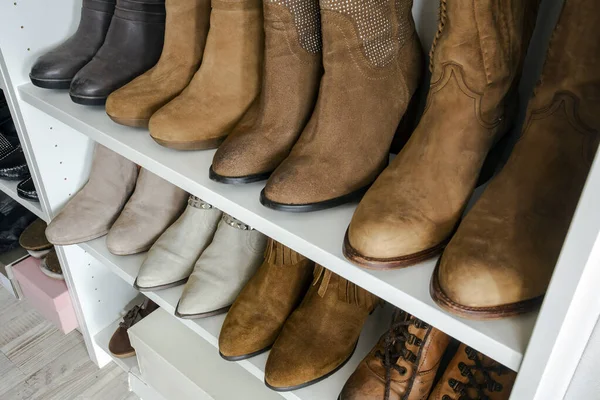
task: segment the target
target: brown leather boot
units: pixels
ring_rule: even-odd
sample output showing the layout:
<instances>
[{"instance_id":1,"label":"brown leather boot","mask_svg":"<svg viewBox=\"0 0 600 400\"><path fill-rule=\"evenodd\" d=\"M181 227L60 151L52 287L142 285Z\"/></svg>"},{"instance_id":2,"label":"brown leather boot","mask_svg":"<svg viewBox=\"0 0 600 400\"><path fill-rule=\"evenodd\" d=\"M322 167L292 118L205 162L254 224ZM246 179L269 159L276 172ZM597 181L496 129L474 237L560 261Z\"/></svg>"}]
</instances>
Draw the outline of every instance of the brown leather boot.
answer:
<instances>
[{"instance_id":1,"label":"brown leather boot","mask_svg":"<svg viewBox=\"0 0 600 400\"><path fill-rule=\"evenodd\" d=\"M271 208L289 211L312 211L332 207L359 198L387 164L390 146L397 127L419 83L423 64L422 53L411 12L412 0L370 2L366 0L320 0L322 22L324 74L316 107L309 122L289 155L271 176L261 196L262 204Z\"/></svg>"},{"instance_id":2,"label":"brown leather boot","mask_svg":"<svg viewBox=\"0 0 600 400\"><path fill-rule=\"evenodd\" d=\"M219 336L219 353L225 359L231 361L238 361L252 357L268 350L274 343L288 317L301 301L310 285L314 267L314 263L298 253L269 238L265 255L265 260L254 276L250 280L239 294L227 315Z\"/></svg>"},{"instance_id":3,"label":"brown leather boot","mask_svg":"<svg viewBox=\"0 0 600 400\"><path fill-rule=\"evenodd\" d=\"M467 400L475 399L508 400L516 377L516 373L471 348L461 344L452 360L446 369L442 377L429 397L428 400L456 400L460 399Z\"/></svg>"},{"instance_id":4,"label":"brown leather boot","mask_svg":"<svg viewBox=\"0 0 600 400\"><path fill-rule=\"evenodd\" d=\"M270 353L265 368L265 382L268 387L277 391L289 391L299 389L321 381L341 368L352 356L364 323L369 315L380 302L377 297L319 265L315 266L313 283L301 304L287 320Z\"/></svg>"},{"instance_id":5,"label":"brown leather boot","mask_svg":"<svg viewBox=\"0 0 600 400\"><path fill-rule=\"evenodd\" d=\"M321 36L319 0L295 0L283 2L279 0L266 0L264 4L265 54L265 61L261 96L246 113L240 122L216 152L210 171L211 179L224 183L248 183L266 179L287 156L306 124L314 108L322 72Z\"/></svg>"},{"instance_id":6,"label":"brown leather boot","mask_svg":"<svg viewBox=\"0 0 600 400\"><path fill-rule=\"evenodd\" d=\"M212 7L209 32L201 66L186 89L177 97L153 115L149 125L151 135L160 145L181 150L195 150L215 148L223 141L247 110L260 92L264 42L261 0L212 0Z\"/></svg>"},{"instance_id":7,"label":"brown leather boot","mask_svg":"<svg viewBox=\"0 0 600 400\"><path fill-rule=\"evenodd\" d=\"M150 117L160 108L177 96L187 86L200 65L208 32L210 13L210 0L166 0L165 42L161 56L157 64L151 69L109 96L106 105L106 112L112 120L120 124L136 127L148 127Z\"/></svg>"},{"instance_id":8,"label":"brown leather boot","mask_svg":"<svg viewBox=\"0 0 600 400\"><path fill-rule=\"evenodd\" d=\"M135 350L131 345L127 331L132 326L160 307L156 304L147 298L143 303L135 306L127 312L119 326L109 341L109 350L116 358L125 358L133 356L136 354Z\"/></svg>"},{"instance_id":9,"label":"brown leather boot","mask_svg":"<svg viewBox=\"0 0 600 400\"><path fill-rule=\"evenodd\" d=\"M378 269L396 268L411 265L439 254L453 232L476 183L480 170L491 147L510 127L515 112L518 77L534 24L538 0L527 0L523 2L482 0L451 1L441 0L440 25L432 50L431 61L432 78L425 111L417 128L401 152L381 175L365 195L354 214L344 242L344 253L349 260L364 267Z\"/></svg>"},{"instance_id":10,"label":"brown leather boot","mask_svg":"<svg viewBox=\"0 0 600 400\"><path fill-rule=\"evenodd\" d=\"M600 120L600 39L600 16L592 3L581 0L569 0L566 4L552 40L540 83L529 105L527 117L522 136L503 169L491 183L463 221L442 257L441 262L432 279L432 295L438 304L454 313L476 319L497 318L529 311L540 304L549 283L599 142Z\"/></svg>"},{"instance_id":11,"label":"brown leather boot","mask_svg":"<svg viewBox=\"0 0 600 400\"><path fill-rule=\"evenodd\" d=\"M450 337L401 310L396 309L391 327L387 333L383 335L377 344L358 366L356 370L346 383L340 395L338 400L420 400L426 397L431 391L442 358L450 342Z\"/></svg>"}]
</instances>

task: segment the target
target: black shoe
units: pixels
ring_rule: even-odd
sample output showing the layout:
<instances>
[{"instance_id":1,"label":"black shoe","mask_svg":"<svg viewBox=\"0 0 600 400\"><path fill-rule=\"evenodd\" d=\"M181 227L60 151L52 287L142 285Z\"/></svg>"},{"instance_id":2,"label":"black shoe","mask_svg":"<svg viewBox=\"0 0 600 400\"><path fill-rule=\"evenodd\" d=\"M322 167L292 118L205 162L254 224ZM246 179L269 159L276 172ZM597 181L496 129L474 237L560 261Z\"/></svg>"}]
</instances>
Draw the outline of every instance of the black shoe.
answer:
<instances>
[{"instance_id":1,"label":"black shoe","mask_svg":"<svg viewBox=\"0 0 600 400\"><path fill-rule=\"evenodd\" d=\"M39 202L38 195L31 176L22 181L17 185L17 193L19 197L29 200Z\"/></svg>"}]
</instances>

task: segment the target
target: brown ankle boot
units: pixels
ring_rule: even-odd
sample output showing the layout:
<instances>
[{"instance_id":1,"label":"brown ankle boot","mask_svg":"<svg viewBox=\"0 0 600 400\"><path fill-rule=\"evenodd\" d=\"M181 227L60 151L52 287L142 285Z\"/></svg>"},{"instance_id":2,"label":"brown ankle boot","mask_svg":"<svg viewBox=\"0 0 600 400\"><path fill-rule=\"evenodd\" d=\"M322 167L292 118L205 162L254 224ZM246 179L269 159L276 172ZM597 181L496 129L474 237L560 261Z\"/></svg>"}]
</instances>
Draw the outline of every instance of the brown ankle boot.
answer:
<instances>
[{"instance_id":1,"label":"brown ankle boot","mask_svg":"<svg viewBox=\"0 0 600 400\"><path fill-rule=\"evenodd\" d=\"M290 1L268 0L264 2L265 34L265 61L261 96L246 113L240 122L216 152L210 172L211 179L224 183L248 183L266 179L287 156L306 124L314 108L322 72L321 31L318 0L294 0Z\"/></svg>"},{"instance_id":2,"label":"brown ankle boot","mask_svg":"<svg viewBox=\"0 0 600 400\"><path fill-rule=\"evenodd\" d=\"M239 294L227 315L219 336L219 352L222 357L230 361L236 361L249 358L268 350L274 343L286 320L302 299L310 285L314 266L313 262L296 252L269 238L265 255L265 260L254 276L250 280Z\"/></svg>"},{"instance_id":3,"label":"brown ankle boot","mask_svg":"<svg viewBox=\"0 0 600 400\"><path fill-rule=\"evenodd\" d=\"M210 10L210 0L166 0L166 11L165 42L161 56L157 64L151 69L120 89L114 92L108 97L106 105L106 112L112 120L120 124L137 127L147 127L151 116L160 108L177 96L189 83L201 62L209 26Z\"/></svg>"},{"instance_id":4,"label":"brown ankle boot","mask_svg":"<svg viewBox=\"0 0 600 400\"><path fill-rule=\"evenodd\" d=\"M356 370L346 383L340 395L338 400L421 400L430 393L442 358L450 342L450 337L401 310L397 309L394 314L392 325L387 333L383 335L377 344L358 366Z\"/></svg>"},{"instance_id":5,"label":"brown ankle boot","mask_svg":"<svg viewBox=\"0 0 600 400\"><path fill-rule=\"evenodd\" d=\"M247 110L260 92L264 42L262 8L260 0L212 0L212 7L209 32L201 66L186 89L177 97L153 115L149 125L151 135L160 145L181 150L195 150L215 148L223 141Z\"/></svg>"},{"instance_id":6,"label":"brown ankle boot","mask_svg":"<svg viewBox=\"0 0 600 400\"><path fill-rule=\"evenodd\" d=\"M313 283L301 304L287 320L270 353L265 369L265 384L275 391L291 391L314 384L332 374L344 365L354 352L364 322L380 301L377 297L317 264L315 271Z\"/></svg>"},{"instance_id":7,"label":"brown ankle boot","mask_svg":"<svg viewBox=\"0 0 600 400\"><path fill-rule=\"evenodd\" d=\"M452 360L446 369L442 377L428 398L430 400L456 400L460 399L467 400L475 399L508 400L516 377L516 373L471 348L461 344Z\"/></svg>"},{"instance_id":8,"label":"brown ankle boot","mask_svg":"<svg viewBox=\"0 0 600 400\"><path fill-rule=\"evenodd\" d=\"M460 315L477 319L502 317L529 311L539 305L546 290L599 143L600 119L600 39L600 15L589 1L571 0L566 3L551 43L541 80L529 105L522 136L503 169L491 183L460 225L457 232L444 253L432 280L432 296L442 307Z\"/></svg>"},{"instance_id":9,"label":"brown ankle boot","mask_svg":"<svg viewBox=\"0 0 600 400\"><path fill-rule=\"evenodd\" d=\"M370 2L365 0L320 0L323 43L323 60L325 72L321 83L318 101L310 120L290 154L271 176L261 196L262 205L275 209L293 211L312 211L336 206L361 196L387 164L390 146L397 127L418 85L422 71L423 59L420 44L415 31L411 10L412 0Z\"/></svg>"},{"instance_id":10,"label":"brown ankle boot","mask_svg":"<svg viewBox=\"0 0 600 400\"><path fill-rule=\"evenodd\" d=\"M368 268L383 269L407 266L439 254L451 235L475 186L480 171L489 149L510 128L515 110L518 77L534 23L538 0L527 0L523 2L480 0L450 1L442 0L440 27L432 48L431 61L432 78L425 111L417 128L404 148L368 191L355 212L344 243L344 253L352 262Z\"/></svg>"}]
</instances>

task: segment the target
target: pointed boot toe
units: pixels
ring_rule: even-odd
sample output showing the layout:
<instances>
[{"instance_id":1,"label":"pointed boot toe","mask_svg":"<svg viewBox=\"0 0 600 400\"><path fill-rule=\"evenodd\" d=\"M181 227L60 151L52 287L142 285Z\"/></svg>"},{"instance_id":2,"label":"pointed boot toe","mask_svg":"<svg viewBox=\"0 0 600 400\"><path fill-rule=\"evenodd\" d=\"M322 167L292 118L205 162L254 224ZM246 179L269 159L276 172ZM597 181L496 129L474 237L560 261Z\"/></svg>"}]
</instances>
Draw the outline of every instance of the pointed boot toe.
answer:
<instances>
[{"instance_id":1,"label":"pointed boot toe","mask_svg":"<svg viewBox=\"0 0 600 400\"><path fill-rule=\"evenodd\" d=\"M116 218L120 209L107 210L103 204L89 199L85 194L81 196L76 196L67 205L59 215L52 220L46 229L45 233L49 242L55 245L68 245L80 243L95 239L107 234ZM106 214L102 211L108 211Z\"/></svg>"}]
</instances>

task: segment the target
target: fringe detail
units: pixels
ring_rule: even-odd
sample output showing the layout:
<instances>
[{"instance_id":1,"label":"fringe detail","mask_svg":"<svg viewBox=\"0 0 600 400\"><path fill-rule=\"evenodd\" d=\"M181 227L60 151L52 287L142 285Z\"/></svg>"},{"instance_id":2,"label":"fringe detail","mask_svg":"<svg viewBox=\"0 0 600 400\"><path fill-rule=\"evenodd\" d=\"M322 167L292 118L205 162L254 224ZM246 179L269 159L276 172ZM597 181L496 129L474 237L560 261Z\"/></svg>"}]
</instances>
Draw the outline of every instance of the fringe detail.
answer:
<instances>
[{"instance_id":1,"label":"fringe detail","mask_svg":"<svg viewBox=\"0 0 600 400\"><path fill-rule=\"evenodd\" d=\"M305 260L307 258L289 248L274 240L269 238L265 251L264 256L266 262L273 265L279 266L292 265L300 263L300 262Z\"/></svg>"},{"instance_id":2,"label":"fringe detail","mask_svg":"<svg viewBox=\"0 0 600 400\"><path fill-rule=\"evenodd\" d=\"M361 308L366 309L370 312L381 303L380 299L366 290L322 267L321 265L317 264L314 270L314 278L312 286L317 286L319 283L318 294L320 297L324 297L330 286L337 284L337 295L339 300L351 305L355 305Z\"/></svg>"}]
</instances>

